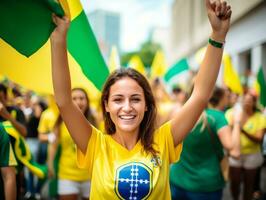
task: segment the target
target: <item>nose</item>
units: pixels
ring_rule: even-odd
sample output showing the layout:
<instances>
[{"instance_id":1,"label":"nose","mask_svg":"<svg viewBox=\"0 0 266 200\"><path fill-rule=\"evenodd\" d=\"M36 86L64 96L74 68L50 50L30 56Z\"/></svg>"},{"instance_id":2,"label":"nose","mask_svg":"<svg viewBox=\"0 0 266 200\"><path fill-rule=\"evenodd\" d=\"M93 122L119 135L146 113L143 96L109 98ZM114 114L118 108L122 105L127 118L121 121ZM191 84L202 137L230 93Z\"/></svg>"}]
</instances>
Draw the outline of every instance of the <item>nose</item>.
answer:
<instances>
[{"instance_id":1,"label":"nose","mask_svg":"<svg viewBox=\"0 0 266 200\"><path fill-rule=\"evenodd\" d=\"M126 100L124 103L123 107L123 111L128 112L130 112L132 110L132 106L129 100Z\"/></svg>"}]
</instances>

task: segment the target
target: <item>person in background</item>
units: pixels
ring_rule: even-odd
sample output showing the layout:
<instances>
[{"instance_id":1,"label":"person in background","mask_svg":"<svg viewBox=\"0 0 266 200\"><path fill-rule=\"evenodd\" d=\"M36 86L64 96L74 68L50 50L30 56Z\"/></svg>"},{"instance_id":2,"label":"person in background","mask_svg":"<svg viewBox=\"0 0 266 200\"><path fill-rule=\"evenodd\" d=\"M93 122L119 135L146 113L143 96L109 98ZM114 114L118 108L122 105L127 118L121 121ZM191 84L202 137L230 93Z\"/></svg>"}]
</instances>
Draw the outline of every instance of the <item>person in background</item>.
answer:
<instances>
[{"instance_id":1,"label":"person in background","mask_svg":"<svg viewBox=\"0 0 266 200\"><path fill-rule=\"evenodd\" d=\"M90 187L89 175L88 170L78 168L77 164L72 160L75 160L77 152L75 144L68 131L60 116L59 117L56 123L54 132L57 136L55 142L50 145L49 149L48 162L49 172L51 177L58 176L58 194L60 200L78 200L80 195L84 200L89 199ZM97 124L95 118L92 114L90 107L89 99L87 94L84 89L80 88L74 88L71 93L73 101L84 115L89 122L95 127L97 127ZM60 152L58 166L58 172L54 169L55 163L54 163L56 151L60 145Z\"/></svg>"},{"instance_id":2,"label":"person in background","mask_svg":"<svg viewBox=\"0 0 266 200\"><path fill-rule=\"evenodd\" d=\"M232 131L229 126L222 111L227 104L228 99L224 90L221 88L216 87L211 98L210 99L211 109L206 109L193 129L184 140L183 149L180 160L179 162L172 165L170 171L170 179L172 199L175 200L222 200L222 194L225 183L220 166L220 162L224 155L223 148L230 152L234 157L238 157L240 154L240 146L239 142L240 132L240 127L236 123Z\"/></svg>"},{"instance_id":3,"label":"person in background","mask_svg":"<svg viewBox=\"0 0 266 200\"><path fill-rule=\"evenodd\" d=\"M31 99L31 103L30 103L32 111L30 115L28 116L27 125L27 130L28 134L27 135L26 140L30 148L33 158L34 161L37 162L38 148L39 148L38 129L39 123L41 116L42 112L47 108L47 106L40 98L36 96L32 96ZM38 182L36 181L37 177L34 176L33 173L26 169L25 175L26 179L26 192L24 196L25 199L29 199L33 197L35 197L35 199L40 199L40 194L41 190L39 180Z\"/></svg>"},{"instance_id":4,"label":"person in background","mask_svg":"<svg viewBox=\"0 0 266 200\"><path fill-rule=\"evenodd\" d=\"M39 150L38 148L37 162L40 164L45 164L47 163L48 145L49 143L53 143L55 141L56 137L54 133L53 134L53 129L58 118L59 114L58 109L55 103L54 98L51 94L47 97L48 99L48 108L42 112L39 123L38 128ZM52 189L56 187L55 182L49 180L48 185L49 190L48 194L49 198L54 198L56 195L56 189ZM41 180L38 183L38 191L39 189L40 191L44 184Z\"/></svg>"},{"instance_id":5,"label":"person in background","mask_svg":"<svg viewBox=\"0 0 266 200\"><path fill-rule=\"evenodd\" d=\"M12 99L9 99L7 91L8 89L4 84L0 84L0 122L10 122L10 124L21 136L26 137L27 133L26 124L26 119L24 114L21 109L16 106L12 105ZM17 192L17 198L18 198L23 195L24 191L24 181L23 164L19 162L18 163L17 167L16 165L17 172L16 176ZM15 148L15 143L16 139L9 135L10 141L13 148L14 150Z\"/></svg>"},{"instance_id":6,"label":"person in background","mask_svg":"<svg viewBox=\"0 0 266 200\"><path fill-rule=\"evenodd\" d=\"M25 116L22 111L18 107L10 105L8 105L9 101L7 93L7 88L4 84L0 84L0 122L5 121L10 121L11 123L14 127L22 136L26 137L27 133L26 126L25 127L26 121Z\"/></svg>"},{"instance_id":7,"label":"person in background","mask_svg":"<svg viewBox=\"0 0 266 200\"><path fill-rule=\"evenodd\" d=\"M230 125L237 123L241 126L241 152L240 159L236 159L231 156L229 160L230 168L230 187L232 196L234 200L238 200L240 195L240 185L243 180L243 199L248 200L252 199L252 195L254 191L253 188L257 171L262 164L263 160L261 149L261 145L264 133L264 130L266 126L265 122L265 118L261 112L256 108L257 98L250 90L247 90L243 98L242 102L237 103L233 108L229 109L226 113L226 117ZM238 110L242 110L242 114L237 118L233 117L235 112L238 112Z\"/></svg>"},{"instance_id":8,"label":"person in background","mask_svg":"<svg viewBox=\"0 0 266 200\"><path fill-rule=\"evenodd\" d=\"M0 177L0 199L3 200L15 200L16 198L16 176L15 167L17 164L13 151L12 147L9 141L9 137L1 123L0 124L0 172L1 170Z\"/></svg>"}]
</instances>

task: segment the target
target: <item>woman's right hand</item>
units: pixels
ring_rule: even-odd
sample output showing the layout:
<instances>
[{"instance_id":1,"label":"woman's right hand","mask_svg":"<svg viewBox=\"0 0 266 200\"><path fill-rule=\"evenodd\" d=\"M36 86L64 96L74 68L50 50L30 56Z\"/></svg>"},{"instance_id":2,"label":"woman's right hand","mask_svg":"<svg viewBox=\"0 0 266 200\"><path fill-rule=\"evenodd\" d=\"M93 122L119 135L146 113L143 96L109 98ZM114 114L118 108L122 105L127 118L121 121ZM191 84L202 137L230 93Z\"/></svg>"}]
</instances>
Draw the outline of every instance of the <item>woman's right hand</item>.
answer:
<instances>
[{"instance_id":1,"label":"woman's right hand","mask_svg":"<svg viewBox=\"0 0 266 200\"><path fill-rule=\"evenodd\" d=\"M56 25L56 27L52 33L50 37L52 41L66 41L67 32L70 24L70 22L69 18L65 16L61 18L57 16L54 14L52 14L52 17L53 21Z\"/></svg>"}]
</instances>

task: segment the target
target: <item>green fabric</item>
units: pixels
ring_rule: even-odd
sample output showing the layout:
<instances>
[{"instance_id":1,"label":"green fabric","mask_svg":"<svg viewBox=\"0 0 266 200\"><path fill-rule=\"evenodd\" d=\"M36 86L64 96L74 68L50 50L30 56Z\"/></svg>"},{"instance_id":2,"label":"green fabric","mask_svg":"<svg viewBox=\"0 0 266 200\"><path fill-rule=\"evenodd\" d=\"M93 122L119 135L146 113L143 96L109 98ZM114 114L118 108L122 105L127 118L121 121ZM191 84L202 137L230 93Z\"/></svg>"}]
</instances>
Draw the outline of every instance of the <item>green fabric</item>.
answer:
<instances>
[{"instance_id":1,"label":"green fabric","mask_svg":"<svg viewBox=\"0 0 266 200\"><path fill-rule=\"evenodd\" d=\"M96 87L101 90L104 83L109 73L108 69L106 65L99 49L94 35L87 19L86 15L84 11L82 11L79 16L76 17L71 23L70 28L68 34L67 42L68 50L73 57L77 61L86 77L93 82Z\"/></svg>"},{"instance_id":2,"label":"green fabric","mask_svg":"<svg viewBox=\"0 0 266 200\"><path fill-rule=\"evenodd\" d=\"M265 108L266 106L266 82L264 78L263 68L261 67L257 75L257 80L260 86L260 100L259 98L261 105L263 105Z\"/></svg>"},{"instance_id":3,"label":"green fabric","mask_svg":"<svg viewBox=\"0 0 266 200\"><path fill-rule=\"evenodd\" d=\"M218 190L223 188L225 183L222 175L220 169L220 164L217 155L218 153L221 160L223 153L223 149L218 137L217 133L219 129L227 125L227 122L223 113L217 110L207 109L205 113L207 117L208 123L211 129L214 136L214 140L213 142L207 128L206 128L201 131L202 125L202 121L198 123L185 139L183 143L183 150L181 156L180 161L172 165L170 169L170 181L172 184L185 189L192 192L210 192ZM216 148L216 152L214 149L214 144Z\"/></svg>"},{"instance_id":4,"label":"green fabric","mask_svg":"<svg viewBox=\"0 0 266 200\"><path fill-rule=\"evenodd\" d=\"M169 69L165 75L164 78L165 81L168 82L177 75L184 71L187 71L189 69L189 65L187 61L188 60L184 58L184 59L179 60L178 62L171 67Z\"/></svg>"},{"instance_id":5,"label":"green fabric","mask_svg":"<svg viewBox=\"0 0 266 200\"><path fill-rule=\"evenodd\" d=\"M46 43L55 27L52 21L52 13L55 13L60 16L64 15L61 7L56 0L0 0L0 36L5 42L9 44L20 53L28 57L35 53L37 51ZM83 10L76 18L71 21L70 28L68 32L68 50L69 52L80 66L85 76L94 83L97 89L101 90L104 83L109 73L108 69L106 65L99 49L95 38L85 14Z\"/></svg>"},{"instance_id":6,"label":"green fabric","mask_svg":"<svg viewBox=\"0 0 266 200\"><path fill-rule=\"evenodd\" d=\"M10 166L9 162L10 156L10 143L8 134L5 130L1 123L0 124L0 159L0 170L1 170L1 167L6 167ZM5 199L4 196L4 187L3 183L2 176L1 172L0 173L0 199Z\"/></svg>"},{"instance_id":7,"label":"green fabric","mask_svg":"<svg viewBox=\"0 0 266 200\"><path fill-rule=\"evenodd\" d=\"M0 0L0 37L14 48L20 53L28 57L34 53L47 42L51 33L55 27L52 21L52 17L51 16L53 12L60 16L64 15L60 5L53 0Z\"/></svg>"},{"instance_id":8,"label":"green fabric","mask_svg":"<svg viewBox=\"0 0 266 200\"><path fill-rule=\"evenodd\" d=\"M0 162L0 169L1 167L5 167L9 166L10 152L10 144L9 137L4 128L1 124L0 122L0 159L1 157Z\"/></svg>"},{"instance_id":9,"label":"green fabric","mask_svg":"<svg viewBox=\"0 0 266 200\"><path fill-rule=\"evenodd\" d=\"M15 156L17 160L18 164L17 169L18 171L22 170L23 166L27 167L31 172L41 179L45 179L47 177L48 173L48 168L46 165L42 165L38 164L35 162L33 162L32 156L29 148L25 140L16 130L9 121L7 121L0 123L1 124L2 124L11 139L11 143L14 150Z\"/></svg>"}]
</instances>

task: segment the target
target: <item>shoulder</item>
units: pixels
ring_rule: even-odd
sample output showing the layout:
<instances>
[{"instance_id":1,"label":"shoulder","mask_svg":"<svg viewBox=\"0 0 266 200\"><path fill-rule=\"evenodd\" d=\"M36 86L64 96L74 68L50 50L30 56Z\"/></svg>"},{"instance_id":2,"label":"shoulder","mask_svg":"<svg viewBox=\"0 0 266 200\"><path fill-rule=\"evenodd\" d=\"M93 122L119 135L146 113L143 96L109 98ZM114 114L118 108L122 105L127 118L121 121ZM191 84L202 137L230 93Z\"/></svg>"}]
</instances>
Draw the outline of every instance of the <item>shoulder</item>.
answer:
<instances>
[{"instance_id":1,"label":"shoulder","mask_svg":"<svg viewBox=\"0 0 266 200\"><path fill-rule=\"evenodd\" d=\"M167 122L163 124L158 128L155 130L155 135L163 132L170 132L171 130L171 125L170 121L168 122Z\"/></svg>"}]
</instances>

